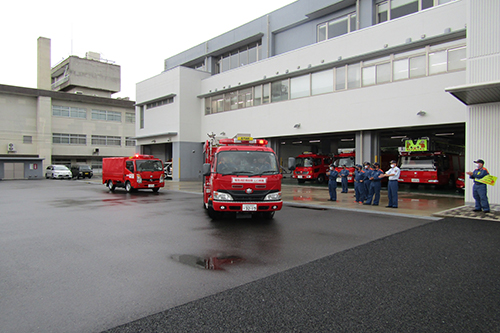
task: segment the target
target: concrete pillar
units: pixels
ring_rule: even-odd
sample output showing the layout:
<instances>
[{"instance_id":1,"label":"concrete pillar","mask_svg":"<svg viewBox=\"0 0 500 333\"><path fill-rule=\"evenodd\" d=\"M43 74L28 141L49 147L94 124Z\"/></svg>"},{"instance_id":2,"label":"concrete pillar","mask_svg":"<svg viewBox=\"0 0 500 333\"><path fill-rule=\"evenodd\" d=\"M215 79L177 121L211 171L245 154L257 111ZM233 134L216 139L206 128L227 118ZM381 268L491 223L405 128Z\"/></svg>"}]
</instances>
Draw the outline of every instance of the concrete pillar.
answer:
<instances>
[{"instance_id":1,"label":"concrete pillar","mask_svg":"<svg viewBox=\"0 0 500 333\"><path fill-rule=\"evenodd\" d=\"M358 131L355 136L355 147L356 155L355 164L361 164L366 161L372 163L376 162L380 162L380 142L379 135L372 131Z\"/></svg>"},{"instance_id":2,"label":"concrete pillar","mask_svg":"<svg viewBox=\"0 0 500 333\"><path fill-rule=\"evenodd\" d=\"M39 37L37 41L38 41L37 54L37 89L51 90L51 40L43 37Z\"/></svg>"},{"instance_id":3,"label":"concrete pillar","mask_svg":"<svg viewBox=\"0 0 500 333\"><path fill-rule=\"evenodd\" d=\"M45 97L39 96L37 100L37 113L36 117L37 133L37 153L40 158L44 158L44 168L52 163L51 159L52 153L52 104L50 97Z\"/></svg>"}]
</instances>

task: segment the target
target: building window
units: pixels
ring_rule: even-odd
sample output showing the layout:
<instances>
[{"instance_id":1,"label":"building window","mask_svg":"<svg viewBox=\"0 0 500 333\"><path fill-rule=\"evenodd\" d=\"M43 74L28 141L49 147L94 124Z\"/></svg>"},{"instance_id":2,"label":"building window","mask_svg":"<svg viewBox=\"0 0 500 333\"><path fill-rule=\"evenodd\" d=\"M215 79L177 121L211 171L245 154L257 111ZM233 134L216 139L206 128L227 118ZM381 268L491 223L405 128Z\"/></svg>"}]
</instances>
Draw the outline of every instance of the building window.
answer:
<instances>
[{"instance_id":1,"label":"building window","mask_svg":"<svg viewBox=\"0 0 500 333\"><path fill-rule=\"evenodd\" d=\"M263 84L241 90L229 92L206 98L205 103L206 110L204 114L208 114L239 109L287 100L344 90L393 82L408 79L423 77L430 75L465 69L466 65L466 48L463 40L459 40L425 47L397 54L392 54L382 57L365 61L348 64L322 71Z\"/></svg>"},{"instance_id":2,"label":"building window","mask_svg":"<svg viewBox=\"0 0 500 333\"><path fill-rule=\"evenodd\" d=\"M457 0L388 0L379 3L376 7L376 14L377 24L393 19L394 19L418 12L419 10L423 10L446 3Z\"/></svg>"},{"instance_id":3,"label":"building window","mask_svg":"<svg viewBox=\"0 0 500 333\"><path fill-rule=\"evenodd\" d=\"M342 66L335 69L336 73L335 80L335 90L338 91L346 89L346 66Z\"/></svg>"},{"instance_id":4,"label":"building window","mask_svg":"<svg viewBox=\"0 0 500 333\"><path fill-rule=\"evenodd\" d=\"M288 100L289 98L288 93L289 95L289 83L288 79L284 80L278 81L271 83L271 103Z\"/></svg>"},{"instance_id":5,"label":"building window","mask_svg":"<svg viewBox=\"0 0 500 333\"><path fill-rule=\"evenodd\" d=\"M357 30L357 24L356 22L357 18L356 13L351 13L344 16L318 25L317 30L317 40L318 42L336 37Z\"/></svg>"},{"instance_id":6,"label":"building window","mask_svg":"<svg viewBox=\"0 0 500 333\"><path fill-rule=\"evenodd\" d=\"M140 129L143 129L144 127L144 108L145 107L141 106L139 108L140 125Z\"/></svg>"},{"instance_id":7,"label":"building window","mask_svg":"<svg viewBox=\"0 0 500 333\"><path fill-rule=\"evenodd\" d=\"M358 64L351 64L353 65L348 65L347 72L347 88L350 89L356 88L360 87L360 65Z\"/></svg>"},{"instance_id":8,"label":"building window","mask_svg":"<svg viewBox=\"0 0 500 333\"><path fill-rule=\"evenodd\" d=\"M326 93L333 92L333 69L329 70L325 70L320 72L312 73L311 78L311 94L316 95Z\"/></svg>"},{"instance_id":9,"label":"building window","mask_svg":"<svg viewBox=\"0 0 500 333\"><path fill-rule=\"evenodd\" d=\"M174 98L173 97L169 97L161 100L146 104L146 109L148 109L161 106L163 105L170 104L174 102Z\"/></svg>"},{"instance_id":10,"label":"building window","mask_svg":"<svg viewBox=\"0 0 500 333\"><path fill-rule=\"evenodd\" d=\"M81 145L86 145L86 135L74 134L54 133L53 134L53 144L60 144Z\"/></svg>"},{"instance_id":11,"label":"building window","mask_svg":"<svg viewBox=\"0 0 500 333\"><path fill-rule=\"evenodd\" d=\"M121 146L121 137L117 136L108 136L92 135L91 140L91 144L94 145L115 146Z\"/></svg>"},{"instance_id":12,"label":"building window","mask_svg":"<svg viewBox=\"0 0 500 333\"><path fill-rule=\"evenodd\" d=\"M464 47L458 47L460 48L456 48L448 50L448 71L460 70L464 70L466 67L466 48Z\"/></svg>"},{"instance_id":13,"label":"building window","mask_svg":"<svg viewBox=\"0 0 500 333\"><path fill-rule=\"evenodd\" d=\"M53 113L53 116L64 117L75 118L86 119L87 117L86 113L86 109L74 107L70 107L64 106L53 105L52 109Z\"/></svg>"},{"instance_id":14,"label":"building window","mask_svg":"<svg viewBox=\"0 0 500 333\"><path fill-rule=\"evenodd\" d=\"M125 146L131 147L132 146L136 147L136 140L129 137L126 137L125 142Z\"/></svg>"},{"instance_id":15,"label":"building window","mask_svg":"<svg viewBox=\"0 0 500 333\"><path fill-rule=\"evenodd\" d=\"M302 76L293 78L290 81L290 99L293 99L302 97L306 97L310 95L310 74Z\"/></svg>"},{"instance_id":16,"label":"building window","mask_svg":"<svg viewBox=\"0 0 500 333\"><path fill-rule=\"evenodd\" d=\"M104 110L99 110L93 109L92 112L92 120L99 120L112 121L121 122L121 112L108 111Z\"/></svg>"},{"instance_id":17,"label":"building window","mask_svg":"<svg viewBox=\"0 0 500 333\"><path fill-rule=\"evenodd\" d=\"M23 136L23 143L26 144L32 144L32 136Z\"/></svg>"},{"instance_id":18,"label":"building window","mask_svg":"<svg viewBox=\"0 0 500 333\"><path fill-rule=\"evenodd\" d=\"M261 60L261 41L257 42L254 42L233 51L227 52L220 56L215 58L217 59L216 68L215 72L219 73L243 66L257 61Z\"/></svg>"},{"instance_id":19,"label":"building window","mask_svg":"<svg viewBox=\"0 0 500 333\"><path fill-rule=\"evenodd\" d=\"M126 112L125 115L125 122L128 123L135 123L135 114L133 113Z\"/></svg>"}]
</instances>

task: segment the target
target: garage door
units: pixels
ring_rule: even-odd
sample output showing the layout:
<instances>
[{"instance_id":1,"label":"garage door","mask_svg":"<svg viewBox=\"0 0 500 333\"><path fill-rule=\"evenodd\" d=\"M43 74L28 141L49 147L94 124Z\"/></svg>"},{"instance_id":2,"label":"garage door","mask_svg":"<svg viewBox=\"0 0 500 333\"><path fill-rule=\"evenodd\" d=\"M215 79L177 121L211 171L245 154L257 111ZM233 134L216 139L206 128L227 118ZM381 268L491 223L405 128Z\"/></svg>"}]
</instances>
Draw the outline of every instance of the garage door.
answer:
<instances>
[{"instance_id":1,"label":"garage door","mask_svg":"<svg viewBox=\"0 0 500 333\"><path fill-rule=\"evenodd\" d=\"M24 174L24 163L4 163L4 179L25 179Z\"/></svg>"}]
</instances>

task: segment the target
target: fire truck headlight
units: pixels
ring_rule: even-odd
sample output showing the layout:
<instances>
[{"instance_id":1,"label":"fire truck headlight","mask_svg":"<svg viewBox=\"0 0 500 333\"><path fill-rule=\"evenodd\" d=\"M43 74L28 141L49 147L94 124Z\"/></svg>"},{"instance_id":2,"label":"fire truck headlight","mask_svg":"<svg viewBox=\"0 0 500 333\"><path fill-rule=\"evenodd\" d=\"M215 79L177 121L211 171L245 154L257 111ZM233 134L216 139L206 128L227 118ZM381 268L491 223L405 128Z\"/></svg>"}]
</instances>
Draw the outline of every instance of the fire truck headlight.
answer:
<instances>
[{"instance_id":1,"label":"fire truck headlight","mask_svg":"<svg viewBox=\"0 0 500 333\"><path fill-rule=\"evenodd\" d=\"M272 192L274 193L270 193L263 199L266 201L276 201L281 200L281 192Z\"/></svg>"},{"instance_id":2,"label":"fire truck headlight","mask_svg":"<svg viewBox=\"0 0 500 333\"><path fill-rule=\"evenodd\" d=\"M160 183L163 183L165 178L163 173L160 177L160 181L159 179Z\"/></svg>"},{"instance_id":3,"label":"fire truck headlight","mask_svg":"<svg viewBox=\"0 0 500 333\"><path fill-rule=\"evenodd\" d=\"M458 178L458 180L463 182L466 180L463 178Z\"/></svg>"},{"instance_id":4,"label":"fire truck headlight","mask_svg":"<svg viewBox=\"0 0 500 333\"><path fill-rule=\"evenodd\" d=\"M142 182L142 177L139 173L138 175L137 173L136 178L137 183L141 184Z\"/></svg>"},{"instance_id":5,"label":"fire truck headlight","mask_svg":"<svg viewBox=\"0 0 500 333\"><path fill-rule=\"evenodd\" d=\"M219 201L233 201L233 199L231 195L230 194L216 191L214 191L213 194L213 199Z\"/></svg>"}]
</instances>

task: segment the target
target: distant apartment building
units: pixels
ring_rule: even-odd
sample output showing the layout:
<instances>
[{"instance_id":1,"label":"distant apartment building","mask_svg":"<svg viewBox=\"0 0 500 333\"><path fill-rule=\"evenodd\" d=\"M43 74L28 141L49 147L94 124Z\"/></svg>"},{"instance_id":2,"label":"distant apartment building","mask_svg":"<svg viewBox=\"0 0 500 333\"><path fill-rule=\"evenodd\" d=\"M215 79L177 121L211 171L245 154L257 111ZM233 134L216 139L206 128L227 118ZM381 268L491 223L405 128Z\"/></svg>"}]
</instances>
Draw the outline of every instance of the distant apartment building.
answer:
<instances>
[{"instance_id":1,"label":"distant apartment building","mask_svg":"<svg viewBox=\"0 0 500 333\"><path fill-rule=\"evenodd\" d=\"M0 179L25 179L41 177L46 166L53 164L73 165L78 164L89 164L98 174L102 166L102 158L110 156L128 156L135 153L135 111L134 102L127 99L111 99L112 94L120 91L120 66L101 59L99 54L89 52L84 59L72 55L51 69L50 64L50 40L42 37L38 41L38 89L0 84L0 115L2 119L0 123Z\"/></svg>"}]
</instances>

